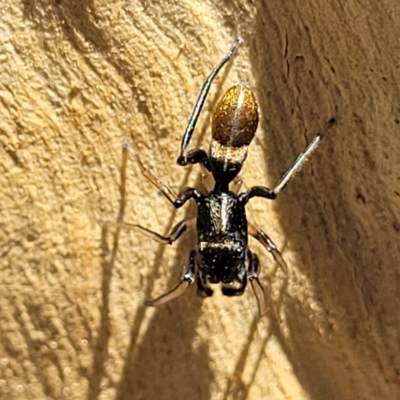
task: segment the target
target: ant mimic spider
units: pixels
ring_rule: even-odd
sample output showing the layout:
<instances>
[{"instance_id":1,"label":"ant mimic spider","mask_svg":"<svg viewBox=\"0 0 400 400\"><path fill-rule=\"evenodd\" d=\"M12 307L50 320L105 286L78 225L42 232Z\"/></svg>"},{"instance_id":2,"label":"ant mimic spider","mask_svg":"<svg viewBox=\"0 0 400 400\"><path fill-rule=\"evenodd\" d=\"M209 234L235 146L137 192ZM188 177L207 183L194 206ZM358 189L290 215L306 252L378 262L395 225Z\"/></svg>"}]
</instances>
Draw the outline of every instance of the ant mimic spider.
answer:
<instances>
[{"instance_id":1,"label":"ant mimic spider","mask_svg":"<svg viewBox=\"0 0 400 400\"><path fill-rule=\"evenodd\" d=\"M249 145L255 134L259 120L257 103L253 92L241 84L231 87L218 102L212 118L212 139L208 153L201 149L186 150L213 80L223 66L231 59L240 43L240 39L236 39L227 55L212 71L203 86L182 139L180 154L177 161L180 166L201 163L213 176L215 183L214 189L204 195L194 188L185 188L177 196L144 166L135 150L126 142L123 147L123 165L124 167L129 153L134 155L144 176L159 190L175 208L180 208L189 200L193 199L197 206L197 216L184 220L175 225L168 236L163 236L139 225L120 222L106 224L115 228L139 229L160 243L171 244L191 228L195 228L197 232L197 245L190 253L188 263L182 278L176 287L145 304L157 307L181 295L188 286L196 282L198 294L202 297L208 297L214 294L210 284L222 283L222 294L229 296L242 295L249 280L255 293L261 316L267 312L266 298L263 287L259 279L259 257L248 248L248 235L254 237L270 252L277 263L286 272L287 266L276 246L265 232L255 227L247 221L245 206L252 197L261 197L273 200L297 174L320 143L322 135L318 134L296 160L272 190L263 186L255 186L242 193L238 194L229 186L237 177L246 158ZM336 121L333 117L328 122L324 132Z\"/></svg>"}]
</instances>

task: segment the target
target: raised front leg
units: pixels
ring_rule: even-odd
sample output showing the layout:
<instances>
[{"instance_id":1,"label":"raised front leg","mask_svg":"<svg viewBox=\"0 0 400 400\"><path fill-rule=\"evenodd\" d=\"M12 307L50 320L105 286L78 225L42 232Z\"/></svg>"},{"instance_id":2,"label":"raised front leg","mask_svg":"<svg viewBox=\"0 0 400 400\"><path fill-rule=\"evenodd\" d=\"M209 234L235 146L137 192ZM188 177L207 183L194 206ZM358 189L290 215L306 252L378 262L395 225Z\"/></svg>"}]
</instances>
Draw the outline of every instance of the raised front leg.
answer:
<instances>
[{"instance_id":1,"label":"raised front leg","mask_svg":"<svg viewBox=\"0 0 400 400\"><path fill-rule=\"evenodd\" d=\"M270 199L275 199L278 193L283 190L286 186L301 170L312 154L317 148L322 138L323 134L325 134L332 125L336 122L335 118L331 118L327 123L324 128L321 134L316 135L309 145L306 148L296 159L294 163L286 172L279 181L273 190L263 186L257 186L253 187L246 192L240 195L240 200L246 203L253 197L262 197Z\"/></svg>"},{"instance_id":2,"label":"raised front leg","mask_svg":"<svg viewBox=\"0 0 400 400\"><path fill-rule=\"evenodd\" d=\"M204 83L195 105L193 111L182 139L180 154L177 160L177 164L184 166L190 164L201 162L208 169L204 162L206 153L202 150L194 150L186 153L186 149L191 139L200 114L212 83L214 79L223 66L230 60L241 42L241 41L238 37L233 43L228 53L217 65L212 71ZM208 157L207 162L208 164Z\"/></svg>"}]
</instances>

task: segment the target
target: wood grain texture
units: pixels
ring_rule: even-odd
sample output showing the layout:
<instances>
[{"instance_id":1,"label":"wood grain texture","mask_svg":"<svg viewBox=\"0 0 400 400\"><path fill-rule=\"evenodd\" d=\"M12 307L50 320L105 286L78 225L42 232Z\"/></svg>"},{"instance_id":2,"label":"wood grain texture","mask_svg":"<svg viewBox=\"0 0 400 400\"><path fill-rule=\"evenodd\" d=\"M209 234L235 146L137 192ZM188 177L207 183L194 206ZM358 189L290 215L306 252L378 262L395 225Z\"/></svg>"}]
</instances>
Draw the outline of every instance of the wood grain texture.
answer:
<instances>
[{"instance_id":1,"label":"wood grain texture","mask_svg":"<svg viewBox=\"0 0 400 400\"><path fill-rule=\"evenodd\" d=\"M74 0L3 0L0 16L0 399L27 399L283 399L400 399L399 297L400 167L400 89L400 6L396 0L321 0L282 2L277 0L187 1L149 2ZM194 239L190 235L174 246L161 246L136 232L103 233L102 222L119 217L165 233L179 220L193 214L193 207L177 211L144 179L133 159L128 162L126 203L121 201L121 148L126 139L139 151L147 166L176 192L184 186L199 184L199 167L184 169L175 164L181 137L202 82L239 34L244 41L233 62L216 81L193 142L208 146L210 113L218 97L231 85L245 81L255 92L261 111L261 124L242 173L246 186L274 183L330 117L339 119L310 163L275 202L253 200L248 209L249 219L267 231L282 250L291 272L285 276L257 243L250 242L262 261L262 280L267 287L270 310L267 319L258 322L256 303L250 288L241 299L223 298L218 289L214 297L202 302L191 288L180 298L157 309L144 309L143 302L177 283Z\"/></svg>"}]
</instances>

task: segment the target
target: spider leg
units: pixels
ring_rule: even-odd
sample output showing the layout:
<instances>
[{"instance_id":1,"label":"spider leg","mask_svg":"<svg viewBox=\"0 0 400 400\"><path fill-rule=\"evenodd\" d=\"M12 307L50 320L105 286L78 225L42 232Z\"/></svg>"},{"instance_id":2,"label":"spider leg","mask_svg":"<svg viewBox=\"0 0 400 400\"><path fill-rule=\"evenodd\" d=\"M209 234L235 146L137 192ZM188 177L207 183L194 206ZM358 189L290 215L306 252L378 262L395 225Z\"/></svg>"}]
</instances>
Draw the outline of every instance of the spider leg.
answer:
<instances>
[{"instance_id":1,"label":"spider leg","mask_svg":"<svg viewBox=\"0 0 400 400\"><path fill-rule=\"evenodd\" d=\"M222 67L231 59L241 42L241 38L237 38L233 43L227 55L222 59L212 71L204 83L195 105L193 111L182 139L180 154L177 161L179 165L183 166L200 162L208 169L208 158L206 154L203 150L194 149L186 153L186 149L190 141L200 114L212 83L214 79Z\"/></svg>"},{"instance_id":2,"label":"spider leg","mask_svg":"<svg viewBox=\"0 0 400 400\"><path fill-rule=\"evenodd\" d=\"M179 208L185 204L189 199L193 198L197 200L202 197L200 193L195 189L191 188L184 188L177 196L143 164L139 156L133 147L129 143L125 142L123 145L123 165L126 165L126 161L129 152L136 158L142 173L149 181L149 182L159 190L175 208Z\"/></svg>"},{"instance_id":3,"label":"spider leg","mask_svg":"<svg viewBox=\"0 0 400 400\"><path fill-rule=\"evenodd\" d=\"M241 278L237 278L238 283L239 281L239 285L238 287L234 287L228 284L222 284L222 291L223 295L228 296L239 296L243 295L244 292L247 285L247 276L245 273Z\"/></svg>"},{"instance_id":4,"label":"spider leg","mask_svg":"<svg viewBox=\"0 0 400 400\"><path fill-rule=\"evenodd\" d=\"M287 274L289 271L288 267L280 252L277 247L267 234L262 230L257 228L248 221L248 234L253 237L257 240L264 246L267 251L271 253L275 261L283 271Z\"/></svg>"},{"instance_id":5,"label":"spider leg","mask_svg":"<svg viewBox=\"0 0 400 400\"><path fill-rule=\"evenodd\" d=\"M292 166L289 168L281 178L273 190L263 186L254 186L239 196L240 201L246 203L253 197L261 197L273 200L275 199L279 192L283 190L286 186L301 170L312 154L317 148L323 136L336 121L335 118L331 118L324 127L321 134L316 135L303 152L299 154Z\"/></svg>"},{"instance_id":6,"label":"spider leg","mask_svg":"<svg viewBox=\"0 0 400 400\"><path fill-rule=\"evenodd\" d=\"M259 268L259 259L257 254L248 251L248 267L247 276L250 282L256 297L258 305L259 311L260 316L264 316L267 312L267 305L264 287L259 280L258 276Z\"/></svg>"},{"instance_id":7,"label":"spider leg","mask_svg":"<svg viewBox=\"0 0 400 400\"><path fill-rule=\"evenodd\" d=\"M163 294L159 296L154 299L149 300L145 302L145 305L150 306L158 306L166 303L180 296L186 289L190 285L195 282L195 273L196 275L195 266L195 260L196 252L197 251L193 250L190 252L189 263L183 276L177 286Z\"/></svg>"},{"instance_id":8,"label":"spider leg","mask_svg":"<svg viewBox=\"0 0 400 400\"><path fill-rule=\"evenodd\" d=\"M207 281L201 274L199 270L196 277L197 289L197 294L201 297L203 298L212 296L214 292L212 288L208 286Z\"/></svg>"},{"instance_id":9,"label":"spider leg","mask_svg":"<svg viewBox=\"0 0 400 400\"><path fill-rule=\"evenodd\" d=\"M119 228L131 230L139 230L152 239L160 243L168 244L172 244L178 239L185 233L189 231L195 226L196 219L197 218L194 217L181 221L173 227L169 235L165 236L162 235L138 224L134 224L123 222L111 222L107 221L106 224L107 229L110 228Z\"/></svg>"}]
</instances>

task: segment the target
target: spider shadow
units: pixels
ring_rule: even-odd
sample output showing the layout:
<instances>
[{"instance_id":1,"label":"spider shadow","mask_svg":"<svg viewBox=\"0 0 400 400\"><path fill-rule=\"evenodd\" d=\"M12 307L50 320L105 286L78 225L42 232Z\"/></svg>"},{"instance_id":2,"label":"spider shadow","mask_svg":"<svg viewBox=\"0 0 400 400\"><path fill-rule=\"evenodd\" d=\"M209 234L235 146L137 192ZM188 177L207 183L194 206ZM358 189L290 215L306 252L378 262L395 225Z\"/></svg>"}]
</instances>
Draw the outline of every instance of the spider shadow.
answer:
<instances>
[{"instance_id":1,"label":"spider shadow","mask_svg":"<svg viewBox=\"0 0 400 400\"><path fill-rule=\"evenodd\" d=\"M138 308L131 327L130 336L130 343L123 358L124 365L120 380L116 385L116 398L121 400L145 398L210 399L210 387L213 377L209 367L209 354L207 345L203 343L193 348L193 344L196 333L197 322L201 311L202 300L195 295L192 285L183 295L171 302L156 308L154 314L144 332L143 327L146 314L151 309L144 306ZM94 350L93 370L88 378L89 384L88 399L93 400L98 398L101 392L101 381L107 375L106 362L109 356L109 341L111 337L111 327L109 301L113 266L118 250L120 230L115 231L111 251L107 247L107 227L102 229L102 243L103 257L102 264L103 274L101 292L102 301L100 322L97 341ZM190 237L183 237L179 244L179 254L185 254L181 261L188 262L189 247ZM154 285L156 272L147 283L145 291L149 297ZM163 259L166 245L160 245L155 257L156 261ZM167 286L171 287L175 286L180 277L173 273ZM119 215L119 220L123 215L123 205Z\"/></svg>"},{"instance_id":2,"label":"spider shadow","mask_svg":"<svg viewBox=\"0 0 400 400\"><path fill-rule=\"evenodd\" d=\"M139 308L132 324L130 335L130 342L124 358L124 366L121 378L116 389L116 398L120 400L142 398L181 398L206 399L210 398L210 386L213 379L209 366L209 355L207 345L202 344L193 349L193 343L196 336L196 328L201 309L201 300L196 296L192 286L179 298L157 308L154 313L144 333L142 329L146 311L151 309L143 307ZM180 256L175 261L181 265L188 262L190 248L194 245L189 233L177 241ZM118 221L122 221L126 202L126 157L121 169L121 203ZM150 299L159 264L146 283L145 296ZM163 260L166 248L165 244L159 244L155 260ZM181 277L173 274L167 284L168 288L174 287ZM194 215L194 205L186 208L187 216ZM172 213L169 223L172 227L176 211ZM117 251L118 241L114 239L113 253ZM190 170L185 177L186 182ZM119 231L114 235L117 239ZM104 322L100 326L107 326Z\"/></svg>"},{"instance_id":3,"label":"spider shadow","mask_svg":"<svg viewBox=\"0 0 400 400\"><path fill-rule=\"evenodd\" d=\"M139 308L132 325L130 345L124 358L125 366L117 388L116 399L121 400L143 398L206 399L210 398L210 386L213 378L209 365L209 353L207 345L202 343L194 349L194 340L196 336L196 329L201 310L202 300L196 296L194 287L190 286L180 297L156 308ZM187 263L190 249L188 245L188 238L183 238L178 246L179 254L183 254L175 264ZM166 286L170 288L175 286L181 277L181 268L174 268L179 274L173 274ZM145 332L141 332L146 311L155 310ZM166 245L161 245L155 259L162 260ZM148 297L154 285L150 282L147 287Z\"/></svg>"}]
</instances>

